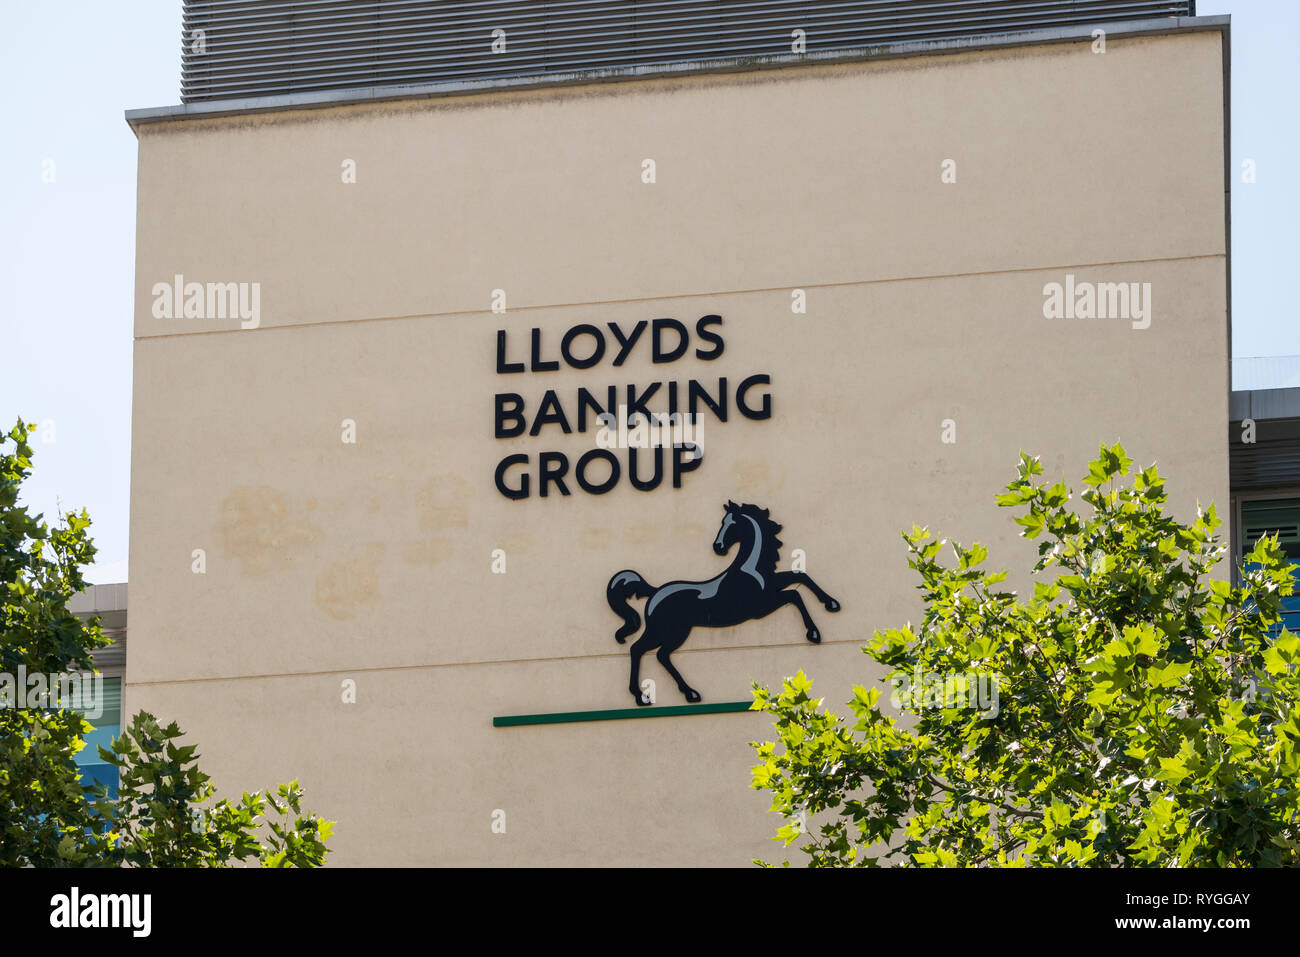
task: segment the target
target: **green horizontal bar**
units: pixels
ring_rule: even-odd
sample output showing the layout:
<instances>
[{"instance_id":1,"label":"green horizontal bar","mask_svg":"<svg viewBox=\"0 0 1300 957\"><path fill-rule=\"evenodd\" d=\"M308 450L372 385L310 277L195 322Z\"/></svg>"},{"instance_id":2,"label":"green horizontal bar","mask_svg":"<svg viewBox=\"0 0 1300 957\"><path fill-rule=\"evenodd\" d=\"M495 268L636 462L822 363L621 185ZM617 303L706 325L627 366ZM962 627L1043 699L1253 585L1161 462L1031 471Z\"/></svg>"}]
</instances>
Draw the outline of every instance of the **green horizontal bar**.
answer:
<instances>
[{"instance_id":1,"label":"green horizontal bar","mask_svg":"<svg viewBox=\"0 0 1300 957\"><path fill-rule=\"evenodd\" d=\"M500 716L493 717L493 727L500 727L640 718L749 711L753 701L714 703L657 707L649 706L621 709Z\"/></svg>"}]
</instances>

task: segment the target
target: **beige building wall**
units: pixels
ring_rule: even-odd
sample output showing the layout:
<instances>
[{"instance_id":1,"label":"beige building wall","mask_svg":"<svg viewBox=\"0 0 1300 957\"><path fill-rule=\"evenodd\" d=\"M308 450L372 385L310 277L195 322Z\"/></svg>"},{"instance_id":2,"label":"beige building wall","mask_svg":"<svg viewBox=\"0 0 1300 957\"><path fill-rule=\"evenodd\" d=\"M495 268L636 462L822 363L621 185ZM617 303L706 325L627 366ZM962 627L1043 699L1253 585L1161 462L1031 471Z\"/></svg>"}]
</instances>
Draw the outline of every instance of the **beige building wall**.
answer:
<instances>
[{"instance_id":1,"label":"beige building wall","mask_svg":"<svg viewBox=\"0 0 1300 957\"><path fill-rule=\"evenodd\" d=\"M751 741L771 736L763 715L727 714L494 729L493 716L628 707L627 662L604 591L613 572L632 567L652 583L713 577L729 562L710 549L728 500L762 504L783 527L782 568L802 548L809 573L844 606L832 615L806 595L824 642L811 646L793 608L732 628L695 631L673 660L706 702L737 701L803 667L832 705L879 677L859 649L874 630L917 620L920 610L899 529L926 523L944 537L986 542L993 564L1025 569L1035 551L992 497L1011 479L1021 447L1076 482L1099 443L1121 439L1138 462L1159 461L1182 515L1209 500L1228 505L1223 36L1213 31L1110 41L1104 55L1079 42L897 60L140 124L128 706L181 722L224 794L299 778L314 808L338 822L335 864L740 864L781 855L766 796L750 789ZM675 488L581 492L515 501L496 491L492 474L503 456L592 449L595 433L495 439L493 394L518 391L530 410L553 388L572 418L576 390L700 379L713 394L727 376L733 408L726 424L704 416L704 461ZM494 372L499 328L517 360L537 327L549 359L570 326L674 317L692 328L704 314L722 315L723 355L654 365L643 340L624 365L507 375ZM1044 319L1044 284L1074 280L1151 283L1150 328L1122 319ZM187 281L260 283L260 320L156 318L154 286L179 274ZM771 419L737 416L734 387L752 373L770 374ZM684 702L651 654L642 672L657 682L658 707ZM806 291L807 314L791 313L792 289ZM956 160L957 183L940 182L944 160ZM508 312L491 312L493 290L505 290ZM493 550L505 550L507 574L493 574ZM341 441L343 419L356 422L356 443ZM344 681L356 681L356 704L340 700ZM945 419L955 421L956 443L940 441ZM491 830L495 810L506 811L506 834Z\"/></svg>"}]
</instances>

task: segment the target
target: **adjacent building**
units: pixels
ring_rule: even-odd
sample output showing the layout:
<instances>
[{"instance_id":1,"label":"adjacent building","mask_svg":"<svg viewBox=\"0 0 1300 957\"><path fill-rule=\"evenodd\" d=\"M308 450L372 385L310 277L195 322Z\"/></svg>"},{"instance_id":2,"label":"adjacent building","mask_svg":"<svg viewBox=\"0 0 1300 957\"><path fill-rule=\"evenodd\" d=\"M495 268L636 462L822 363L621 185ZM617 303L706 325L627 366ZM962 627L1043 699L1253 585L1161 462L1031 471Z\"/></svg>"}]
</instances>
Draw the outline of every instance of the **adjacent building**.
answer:
<instances>
[{"instance_id":1,"label":"adjacent building","mask_svg":"<svg viewBox=\"0 0 1300 957\"><path fill-rule=\"evenodd\" d=\"M73 703L91 715L88 719L94 728L85 738L85 747L74 757L85 783L101 783L107 786L111 794L117 794L117 769L100 757L99 747L109 748L122 731L122 691L125 675L127 631L127 583L116 583L90 586L69 601L67 608L83 620L98 619L102 633L111 643L94 651L92 655L93 664L101 679L97 687L85 691Z\"/></svg>"}]
</instances>

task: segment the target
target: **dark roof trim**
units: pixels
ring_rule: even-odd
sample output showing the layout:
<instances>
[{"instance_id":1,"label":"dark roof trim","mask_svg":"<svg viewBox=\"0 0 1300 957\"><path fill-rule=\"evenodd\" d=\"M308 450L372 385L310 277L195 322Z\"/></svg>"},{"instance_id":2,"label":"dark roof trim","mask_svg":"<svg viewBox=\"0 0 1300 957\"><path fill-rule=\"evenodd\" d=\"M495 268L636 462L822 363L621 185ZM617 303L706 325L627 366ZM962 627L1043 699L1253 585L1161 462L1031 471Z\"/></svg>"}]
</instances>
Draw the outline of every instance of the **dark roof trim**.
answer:
<instances>
[{"instance_id":1,"label":"dark roof trim","mask_svg":"<svg viewBox=\"0 0 1300 957\"><path fill-rule=\"evenodd\" d=\"M661 78L667 78L949 54L1021 46L1084 41L1091 42L1093 29L1104 29L1109 38L1151 36L1200 31L1228 32L1229 16L1173 17L1049 28L990 35L884 44L851 50L818 51L797 55L726 58L508 78L456 80L410 86L376 86L343 90L331 90L242 99L192 102L173 106L127 110L124 116L134 131L147 124L403 100L459 96Z\"/></svg>"}]
</instances>

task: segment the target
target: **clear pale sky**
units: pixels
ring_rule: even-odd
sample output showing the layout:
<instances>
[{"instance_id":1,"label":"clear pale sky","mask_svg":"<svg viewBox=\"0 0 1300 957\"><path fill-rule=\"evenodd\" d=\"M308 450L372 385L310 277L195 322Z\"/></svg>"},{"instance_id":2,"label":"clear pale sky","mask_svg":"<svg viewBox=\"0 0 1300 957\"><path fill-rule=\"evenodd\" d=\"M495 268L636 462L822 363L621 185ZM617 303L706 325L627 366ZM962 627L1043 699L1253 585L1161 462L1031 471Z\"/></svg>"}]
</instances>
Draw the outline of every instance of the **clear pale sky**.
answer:
<instances>
[{"instance_id":1,"label":"clear pale sky","mask_svg":"<svg viewBox=\"0 0 1300 957\"><path fill-rule=\"evenodd\" d=\"M17 416L44 426L36 436L34 471L24 502L52 519L59 508L88 508L99 554L88 580L101 584L127 580L136 142L122 111L179 103L180 0L40 0L0 0L0 95L4 102L0 143L0 423L6 432ZM1199 0L1198 15L1232 14L1232 146L1233 356L1300 355L1300 318L1290 291L1300 257L1300 178L1288 164L1300 158L1300 4L1291 0ZM1241 184L1241 162L1248 158L1256 162L1257 183ZM43 181L51 160L55 182Z\"/></svg>"}]
</instances>

